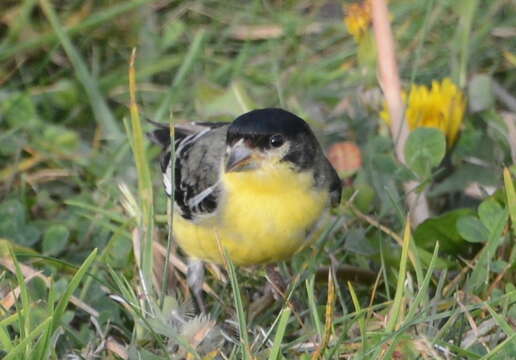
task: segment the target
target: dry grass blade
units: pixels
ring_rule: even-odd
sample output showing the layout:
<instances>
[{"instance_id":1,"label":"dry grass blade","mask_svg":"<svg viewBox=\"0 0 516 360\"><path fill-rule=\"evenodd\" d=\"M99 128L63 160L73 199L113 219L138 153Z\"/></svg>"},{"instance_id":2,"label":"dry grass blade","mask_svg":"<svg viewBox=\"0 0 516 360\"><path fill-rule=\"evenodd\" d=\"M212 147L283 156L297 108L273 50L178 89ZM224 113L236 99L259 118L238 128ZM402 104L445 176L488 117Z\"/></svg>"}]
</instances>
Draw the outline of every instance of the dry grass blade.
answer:
<instances>
[{"instance_id":1,"label":"dry grass blade","mask_svg":"<svg viewBox=\"0 0 516 360\"><path fill-rule=\"evenodd\" d=\"M17 301L20 294L20 286L17 286L16 288L12 290L4 296L2 300L0 300L0 315L4 315L4 310L9 310L16 302ZM42 274L42 273L43 272L39 271L33 273L28 276L24 276L24 282L27 283L33 278Z\"/></svg>"},{"instance_id":2,"label":"dry grass blade","mask_svg":"<svg viewBox=\"0 0 516 360\"><path fill-rule=\"evenodd\" d=\"M508 130L507 137L508 142L511 150L511 155L513 163L516 163L516 115L515 113L503 112L501 115L503 120L504 120Z\"/></svg>"},{"instance_id":3,"label":"dry grass blade","mask_svg":"<svg viewBox=\"0 0 516 360\"><path fill-rule=\"evenodd\" d=\"M345 205L351 209L356 216L365 221L371 225L379 229L391 237L397 242L400 247L403 247L404 241L399 235L370 216L363 213L357 208L349 202ZM415 269L418 269L418 265L416 255L414 251L414 246L408 249L408 256L411 262Z\"/></svg>"},{"instance_id":4,"label":"dry grass blade","mask_svg":"<svg viewBox=\"0 0 516 360\"><path fill-rule=\"evenodd\" d=\"M25 264L21 263L19 265L22 273L25 278L37 277L43 280L43 281L48 288L51 284L51 280L40 272ZM75 296L71 296L70 302L93 317L99 317L99 312ZM16 270L15 269L15 265L11 259L4 257L0 258L0 265L2 265L14 274Z\"/></svg>"},{"instance_id":5,"label":"dry grass blade","mask_svg":"<svg viewBox=\"0 0 516 360\"><path fill-rule=\"evenodd\" d=\"M284 35L284 30L281 25L273 24L269 24L267 25L243 25L237 26L231 29L230 36L238 40L254 40L275 39L280 37Z\"/></svg>"},{"instance_id":6,"label":"dry grass blade","mask_svg":"<svg viewBox=\"0 0 516 360\"><path fill-rule=\"evenodd\" d=\"M316 360L321 359L330 341L333 326L335 305L336 296L335 295L335 286L331 269L329 269L328 274L328 291L326 308L325 321L324 335L321 343L316 352L312 355L312 360Z\"/></svg>"},{"instance_id":7,"label":"dry grass blade","mask_svg":"<svg viewBox=\"0 0 516 360\"><path fill-rule=\"evenodd\" d=\"M169 266L173 266L176 269L180 271L183 275L187 275L187 264L178 257L172 254L170 256L170 261ZM214 297L217 301L222 303L222 300L213 289L213 288L209 286L206 282L203 282L202 288L205 292ZM166 248L161 244L157 242L153 243L154 251L158 253L161 257L165 257L167 253ZM168 270L173 271L173 268Z\"/></svg>"},{"instance_id":8,"label":"dry grass blade","mask_svg":"<svg viewBox=\"0 0 516 360\"><path fill-rule=\"evenodd\" d=\"M120 358L124 360L127 360L129 357L126 346L125 346L121 344L111 337L109 337L106 342L106 349Z\"/></svg>"},{"instance_id":9,"label":"dry grass blade","mask_svg":"<svg viewBox=\"0 0 516 360\"><path fill-rule=\"evenodd\" d=\"M10 166L1 170L0 171L0 183L20 172L24 172L30 169L44 161L45 157L39 154L35 154L30 158L26 159L16 164Z\"/></svg>"}]
</instances>

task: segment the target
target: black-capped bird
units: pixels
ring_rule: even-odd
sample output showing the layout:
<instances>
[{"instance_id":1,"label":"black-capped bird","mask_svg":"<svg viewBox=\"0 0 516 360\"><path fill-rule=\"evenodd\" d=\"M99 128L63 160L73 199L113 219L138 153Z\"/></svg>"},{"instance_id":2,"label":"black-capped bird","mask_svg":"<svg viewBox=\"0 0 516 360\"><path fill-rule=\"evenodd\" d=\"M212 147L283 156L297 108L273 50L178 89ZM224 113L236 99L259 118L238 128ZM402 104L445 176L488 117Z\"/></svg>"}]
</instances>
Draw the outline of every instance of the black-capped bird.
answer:
<instances>
[{"instance_id":1,"label":"black-capped bird","mask_svg":"<svg viewBox=\"0 0 516 360\"><path fill-rule=\"evenodd\" d=\"M244 266L269 263L287 259L310 243L311 235L328 207L338 205L341 194L341 182L336 172L325 156L316 138L307 123L299 117L285 110L274 108L249 111L229 123L197 123L193 131L176 125L175 132L175 151L174 184L171 184L170 163L171 157L169 126L161 126L151 133L151 138L162 146L161 166L165 188L168 195L174 194L173 234L180 247L193 258L216 263L224 262L219 244L226 249L231 259L235 264Z\"/></svg>"}]
</instances>

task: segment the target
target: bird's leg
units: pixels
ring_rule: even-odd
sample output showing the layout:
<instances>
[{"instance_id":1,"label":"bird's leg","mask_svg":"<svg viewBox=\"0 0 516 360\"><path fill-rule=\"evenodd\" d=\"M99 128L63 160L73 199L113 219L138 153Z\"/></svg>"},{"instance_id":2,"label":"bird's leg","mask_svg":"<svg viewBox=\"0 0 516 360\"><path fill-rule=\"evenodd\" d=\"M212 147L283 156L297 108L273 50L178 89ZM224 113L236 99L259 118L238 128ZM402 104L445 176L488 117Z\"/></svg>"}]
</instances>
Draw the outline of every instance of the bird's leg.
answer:
<instances>
[{"instance_id":1,"label":"bird's leg","mask_svg":"<svg viewBox=\"0 0 516 360\"><path fill-rule=\"evenodd\" d=\"M249 321L251 321L259 315L266 310L273 304L275 300L286 300L286 296L285 294L287 287L280 273L276 270L274 265L266 265L265 268L267 281L263 289L263 295L252 303L249 310Z\"/></svg>"},{"instance_id":2,"label":"bird's leg","mask_svg":"<svg viewBox=\"0 0 516 360\"><path fill-rule=\"evenodd\" d=\"M281 299L287 302L287 304L291 309L296 311L300 311L302 307L300 305L294 298L288 299L288 295L287 293L288 287L282 276L276 269L275 265L267 265L265 269L266 269L266 274L269 281L272 287L272 291L273 295L276 299Z\"/></svg>"},{"instance_id":3,"label":"bird's leg","mask_svg":"<svg viewBox=\"0 0 516 360\"><path fill-rule=\"evenodd\" d=\"M265 269L267 277L271 284L274 295L276 299L286 299L286 293L287 287L283 278L280 273L276 270L275 265L266 265Z\"/></svg>"},{"instance_id":4,"label":"bird's leg","mask_svg":"<svg viewBox=\"0 0 516 360\"><path fill-rule=\"evenodd\" d=\"M300 325L304 323L299 315L302 310L302 306L294 298L288 299L288 294L287 293L288 287L281 274L276 269L274 265L265 266L267 282L264 287L263 295L252 303L249 310L249 320L250 322L273 304L275 300L280 300L285 301L287 305L293 312L293 313L300 323Z\"/></svg>"},{"instance_id":5,"label":"bird's leg","mask_svg":"<svg viewBox=\"0 0 516 360\"><path fill-rule=\"evenodd\" d=\"M264 287L263 291L263 295L251 303L249 307L249 317L248 321L251 322L259 315L271 306L274 302L274 292L273 287L268 281Z\"/></svg>"},{"instance_id":6,"label":"bird's leg","mask_svg":"<svg viewBox=\"0 0 516 360\"><path fill-rule=\"evenodd\" d=\"M206 309L203 302L202 297L202 287L204 280L204 268L202 260L191 258L188 259L187 274L187 283L193 293L195 301L199 309L202 313L206 313Z\"/></svg>"}]
</instances>

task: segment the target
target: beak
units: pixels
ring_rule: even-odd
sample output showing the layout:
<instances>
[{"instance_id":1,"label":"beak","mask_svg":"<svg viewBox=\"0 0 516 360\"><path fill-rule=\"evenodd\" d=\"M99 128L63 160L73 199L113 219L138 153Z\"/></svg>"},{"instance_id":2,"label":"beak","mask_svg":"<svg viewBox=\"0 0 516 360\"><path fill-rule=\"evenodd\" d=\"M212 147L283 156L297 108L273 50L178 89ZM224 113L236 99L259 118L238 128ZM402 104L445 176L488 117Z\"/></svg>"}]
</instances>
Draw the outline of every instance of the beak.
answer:
<instances>
[{"instance_id":1,"label":"beak","mask_svg":"<svg viewBox=\"0 0 516 360\"><path fill-rule=\"evenodd\" d=\"M256 168L256 164L253 160L253 152L250 148L245 145L243 141L239 141L229 149L227 156L226 155L225 170L227 172L237 172L249 170Z\"/></svg>"}]
</instances>

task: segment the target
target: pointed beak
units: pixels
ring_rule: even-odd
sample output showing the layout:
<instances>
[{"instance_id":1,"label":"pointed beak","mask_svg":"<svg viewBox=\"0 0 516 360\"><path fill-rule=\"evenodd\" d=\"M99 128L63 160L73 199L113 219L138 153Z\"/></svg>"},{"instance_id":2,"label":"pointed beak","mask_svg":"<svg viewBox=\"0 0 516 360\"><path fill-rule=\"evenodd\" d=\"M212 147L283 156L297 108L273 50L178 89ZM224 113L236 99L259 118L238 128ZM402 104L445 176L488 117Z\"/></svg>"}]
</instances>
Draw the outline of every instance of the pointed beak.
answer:
<instances>
[{"instance_id":1,"label":"pointed beak","mask_svg":"<svg viewBox=\"0 0 516 360\"><path fill-rule=\"evenodd\" d=\"M225 171L228 172L237 172L249 170L256 168L256 164L253 160L253 151L248 147L241 141L239 141L229 149L227 156L226 154Z\"/></svg>"}]
</instances>

